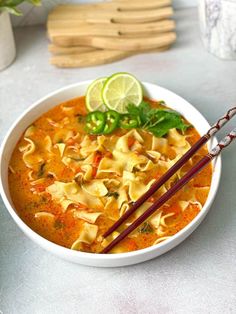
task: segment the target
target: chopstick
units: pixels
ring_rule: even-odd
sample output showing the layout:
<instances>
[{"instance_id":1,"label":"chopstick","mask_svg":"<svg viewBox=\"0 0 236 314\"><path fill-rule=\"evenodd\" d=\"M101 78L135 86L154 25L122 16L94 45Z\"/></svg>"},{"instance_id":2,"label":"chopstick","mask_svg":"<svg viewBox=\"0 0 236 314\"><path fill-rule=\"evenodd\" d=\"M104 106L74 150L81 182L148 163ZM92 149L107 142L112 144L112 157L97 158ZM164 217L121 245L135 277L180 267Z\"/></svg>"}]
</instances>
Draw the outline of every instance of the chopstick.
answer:
<instances>
[{"instance_id":1,"label":"chopstick","mask_svg":"<svg viewBox=\"0 0 236 314\"><path fill-rule=\"evenodd\" d=\"M202 147L205 143L225 125L236 113L236 107L233 107L210 128L207 133L200 138L177 162L159 179L155 181L149 190L145 193L134 203L132 207L123 214L103 235L104 238L111 234L113 232L127 219L135 212L138 207L139 207L149 198L176 172Z\"/></svg>"},{"instance_id":2,"label":"chopstick","mask_svg":"<svg viewBox=\"0 0 236 314\"><path fill-rule=\"evenodd\" d=\"M121 241L134 230L149 217L168 200L178 191L185 185L200 171L209 163L216 157L220 154L222 150L228 146L236 137L236 127L224 138L220 141L218 145L216 146L206 155L194 166L179 180L165 193L155 202L140 216L129 226L116 238L106 247L102 251L101 253L107 253L116 245Z\"/></svg>"}]
</instances>

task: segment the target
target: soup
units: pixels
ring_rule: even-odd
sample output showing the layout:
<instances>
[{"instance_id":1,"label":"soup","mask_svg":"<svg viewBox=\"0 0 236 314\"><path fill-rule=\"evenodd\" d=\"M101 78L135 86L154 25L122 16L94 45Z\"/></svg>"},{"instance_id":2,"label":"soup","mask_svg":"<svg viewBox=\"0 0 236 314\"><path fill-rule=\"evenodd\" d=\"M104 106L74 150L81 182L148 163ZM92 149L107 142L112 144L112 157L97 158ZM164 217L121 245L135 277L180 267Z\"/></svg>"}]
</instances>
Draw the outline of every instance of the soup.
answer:
<instances>
[{"instance_id":1,"label":"soup","mask_svg":"<svg viewBox=\"0 0 236 314\"><path fill-rule=\"evenodd\" d=\"M162 137L157 137L147 130L139 128L126 129L117 127L111 134L100 135L88 134L85 127L85 117L87 113L84 97L79 97L58 105L40 117L24 132L15 148L10 161L9 172L9 186L12 199L18 214L28 226L45 238L55 243L65 247L86 252L98 253L122 231L148 208L197 162L207 151L206 147L201 148L193 158L189 161L164 185L127 220L120 228L105 239L102 236L139 197L148 190L154 181L162 176L200 137L194 126L183 132L174 128L170 129L167 134ZM151 246L167 239L175 234L192 221L200 211L207 198L211 181L212 167L209 165L186 185L137 229L113 249L111 253L127 252L141 249ZM162 102L145 99L154 108L166 108Z\"/></svg>"}]
</instances>

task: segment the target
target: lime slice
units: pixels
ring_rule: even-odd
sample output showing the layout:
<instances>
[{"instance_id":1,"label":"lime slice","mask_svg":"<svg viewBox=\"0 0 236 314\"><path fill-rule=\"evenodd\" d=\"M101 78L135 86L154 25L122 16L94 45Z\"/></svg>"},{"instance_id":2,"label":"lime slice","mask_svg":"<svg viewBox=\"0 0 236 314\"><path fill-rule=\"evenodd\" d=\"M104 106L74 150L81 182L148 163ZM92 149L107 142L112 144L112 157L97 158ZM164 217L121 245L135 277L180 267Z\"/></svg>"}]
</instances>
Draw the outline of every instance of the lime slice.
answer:
<instances>
[{"instance_id":1,"label":"lime slice","mask_svg":"<svg viewBox=\"0 0 236 314\"><path fill-rule=\"evenodd\" d=\"M102 98L102 89L107 78L105 77L101 78L100 78L92 82L89 86L86 93L86 97L85 100L88 111L94 111L98 110L101 111L105 111L108 109L107 108L104 104L104 102Z\"/></svg>"},{"instance_id":2,"label":"lime slice","mask_svg":"<svg viewBox=\"0 0 236 314\"><path fill-rule=\"evenodd\" d=\"M106 106L110 109L114 110L120 113L124 113L128 111L126 109L128 104L133 104L137 106L139 105L143 98L143 93L141 83L132 75L128 73L124 73L120 72L122 73L117 73L108 78L104 85L102 92L102 97Z\"/></svg>"}]
</instances>

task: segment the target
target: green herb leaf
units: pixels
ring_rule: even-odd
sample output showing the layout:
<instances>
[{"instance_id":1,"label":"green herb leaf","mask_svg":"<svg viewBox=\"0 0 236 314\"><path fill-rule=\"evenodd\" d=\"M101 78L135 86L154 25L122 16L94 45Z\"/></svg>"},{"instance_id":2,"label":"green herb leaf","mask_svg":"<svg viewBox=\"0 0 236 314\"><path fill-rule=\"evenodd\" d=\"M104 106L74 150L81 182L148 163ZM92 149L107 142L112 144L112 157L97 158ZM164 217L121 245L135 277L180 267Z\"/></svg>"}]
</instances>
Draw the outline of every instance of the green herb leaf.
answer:
<instances>
[{"instance_id":1,"label":"green herb leaf","mask_svg":"<svg viewBox=\"0 0 236 314\"><path fill-rule=\"evenodd\" d=\"M153 230L151 226L148 222L144 222L144 223L138 230L139 233L153 233Z\"/></svg>"},{"instance_id":2,"label":"green herb leaf","mask_svg":"<svg viewBox=\"0 0 236 314\"><path fill-rule=\"evenodd\" d=\"M36 6L40 6L41 4L41 0L28 0L26 1Z\"/></svg>"},{"instance_id":3,"label":"green herb leaf","mask_svg":"<svg viewBox=\"0 0 236 314\"><path fill-rule=\"evenodd\" d=\"M144 125L147 121L147 115L151 108L150 104L144 101L142 101L139 106L136 106L132 104L130 104L127 106L127 110L129 114L138 118L139 123L139 127L140 126Z\"/></svg>"},{"instance_id":4,"label":"green herb leaf","mask_svg":"<svg viewBox=\"0 0 236 314\"><path fill-rule=\"evenodd\" d=\"M49 200L44 196L43 195L40 199L41 204L42 203L45 203Z\"/></svg>"},{"instance_id":5,"label":"green herb leaf","mask_svg":"<svg viewBox=\"0 0 236 314\"><path fill-rule=\"evenodd\" d=\"M148 118L147 119L148 121L144 127L150 132L154 134L157 137L162 137L167 134L170 129L175 128L184 131L188 128L188 125L184 123L180 114L174 111L167 110L161 109L153 109L147 114Z\"/></svg>"},{"instance_id":6,"label":"green herb leaf","mask_svg":"<svg viewBox=\"0 0 236 314\"><path fill-rule=\"evenodd\" d=\"M3 11L7 11L12 14L17 15L22 15L22 13L19 9L15 8L22 3L25 2L27 2L37 6L41 5L41 0L0 0L0 12Z\"/></svg>"},{"instance_id":7,"label":"green herb leaf","mask_svg":"<svg viewBox=\"0 0 236 314\"><path fill-rule=\"evenodd\" d=\"M87 158L77 157L69 156L67 157L75 161L83 161Z\"/></svg>"},{"instance_id":8,"label":"green herb leaf","mask_svg":"<svg viewBox=\"0 0 236 314\"><path fill-rule=\"evenodd\" d=\"M166 135L170 129L175 128L184 132L191 125L187 125L179 113L172 110L164 109L152 109L148 102L142 101L138 107L130 103L127 107L127 113L122 117L128 121L133 119L137 121L134 125L130 124L126 125L123 125L123 128L129 129L138 127L146 130L150 132L157 137L162 137ZM120 128L123 122L125 124L126 120L123 121L121 116ZM105 134L102 130L100 134ZM88 114L91 115L92 113Z\"/></svg>"},{"instance_id":9,"label":"green herb leaf","mask_svg":"<svg viewBox=\"0 0 236 314\"><path fill-rule=\"evenodd\" d=\"M77 114L76 116L78 120L79 123L83 122L85 120L85 116L80 114Z\"/></svg>"},{"instance_id":10,"label":"green herb leaf","mask_svg":"<svg viewBox=\"0 0 236 314\"><path fill-rule=\"evenodd\" d=\"M170 129L175 128L184 131L189 127L185 124L180 114L176 112L171 110L161 109L152 109L148 103L143 101L139 106L132 105L132 104L128 105L127 109L129 114L133 116L138 117L139 122L140 122L139 126L147 130L152 133L157 137L162 137L167 134Z\"/></svg>"},{"instance_id":11,"label":"green herb leaf","mask_svg":"<svg viewBox=\"0 0 236 314\"><path fill-rule=\"evenodd\" d=\"M113 198L118 199L119 195L119 193L117 192L109 192L105 195L108 197L115 197Z\"/></svg>"},{"instance_id":12,"label":"green herb leaf","mask_svg":"<svg viewBox=\"0 0 236 314\"><path fill-rule=\"evenodd\" d=\"M65 227L65 224L63 223L59 220L55 220L54 224L54 228L57 230L61 229Z\"/></svg>"},{"instance_id":13,"label":"green herb leaf","mask_svg":"<svg viewBox=\"0 0 236 314\"><path fill-rule=\"evenodd\" d=\"M44 173L45 169L46 163L44 163L40 165L39 168L38 173L38 177L42 177Z\"/></svg>"}]
</instances>

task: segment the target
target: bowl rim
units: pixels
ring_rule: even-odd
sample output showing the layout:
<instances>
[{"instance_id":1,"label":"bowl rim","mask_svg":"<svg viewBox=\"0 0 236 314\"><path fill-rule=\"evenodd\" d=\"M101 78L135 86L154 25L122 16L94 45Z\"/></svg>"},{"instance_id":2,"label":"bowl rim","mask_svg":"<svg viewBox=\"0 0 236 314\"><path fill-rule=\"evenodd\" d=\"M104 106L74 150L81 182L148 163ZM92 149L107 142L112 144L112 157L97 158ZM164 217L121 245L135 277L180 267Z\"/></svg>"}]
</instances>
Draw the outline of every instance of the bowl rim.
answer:
<instances>
[{"instance_id":1,"label":"bowl rim","mask_svg":"<svg viewBox=\"0 0 236 314\"><path fill-rule=\"evenodd\" d=\"M79 82L57 89L36 101L23 112L13 123L7 132L2 142L0 149L0 194L4 204L13 219L21 230L31 239L32 239L42 247L45 248L51 252L58 251L56 252L67 257L85 259L105 261L122 260L133 257L142 256L162 248L175 241L183 235L183 240L180 241L180 244L195 228L191 231L194 226L200 224L208 211L215 198L219 185L221 176L222 164L221 154L215 159L215 165L218 166L213 168L213 173L216 177L215 180L211 182L210 189L213 189L211 197L209 197L210 193L202 209L194 219L181 230L169 238L155 245L150 246L146 248L134 251L121 253L109 254L101 254L78 251L67 248L48 240L40 235L28 226L20 217L14 209L9 200L6 194L1 170L1 166L3 162L5 147L10 137L14 132L14 130L24 117L34 109L39 106L45 101L58 94L82 85L87 85L93 81L92 80L88 80ZM146 82L142 82L144 89L152 86L153 88L157 87L184 102L188 104L189 108L194 112L201 116L202 120L210 127L210 125L204 116L189 102L177 94L157 84ZM211 139L216 143L218 143L217 139L215 136ZM60 104L57 103L48 110ZM174 247L179 244L177 243Z\"/></svg>"}]
</instances>

